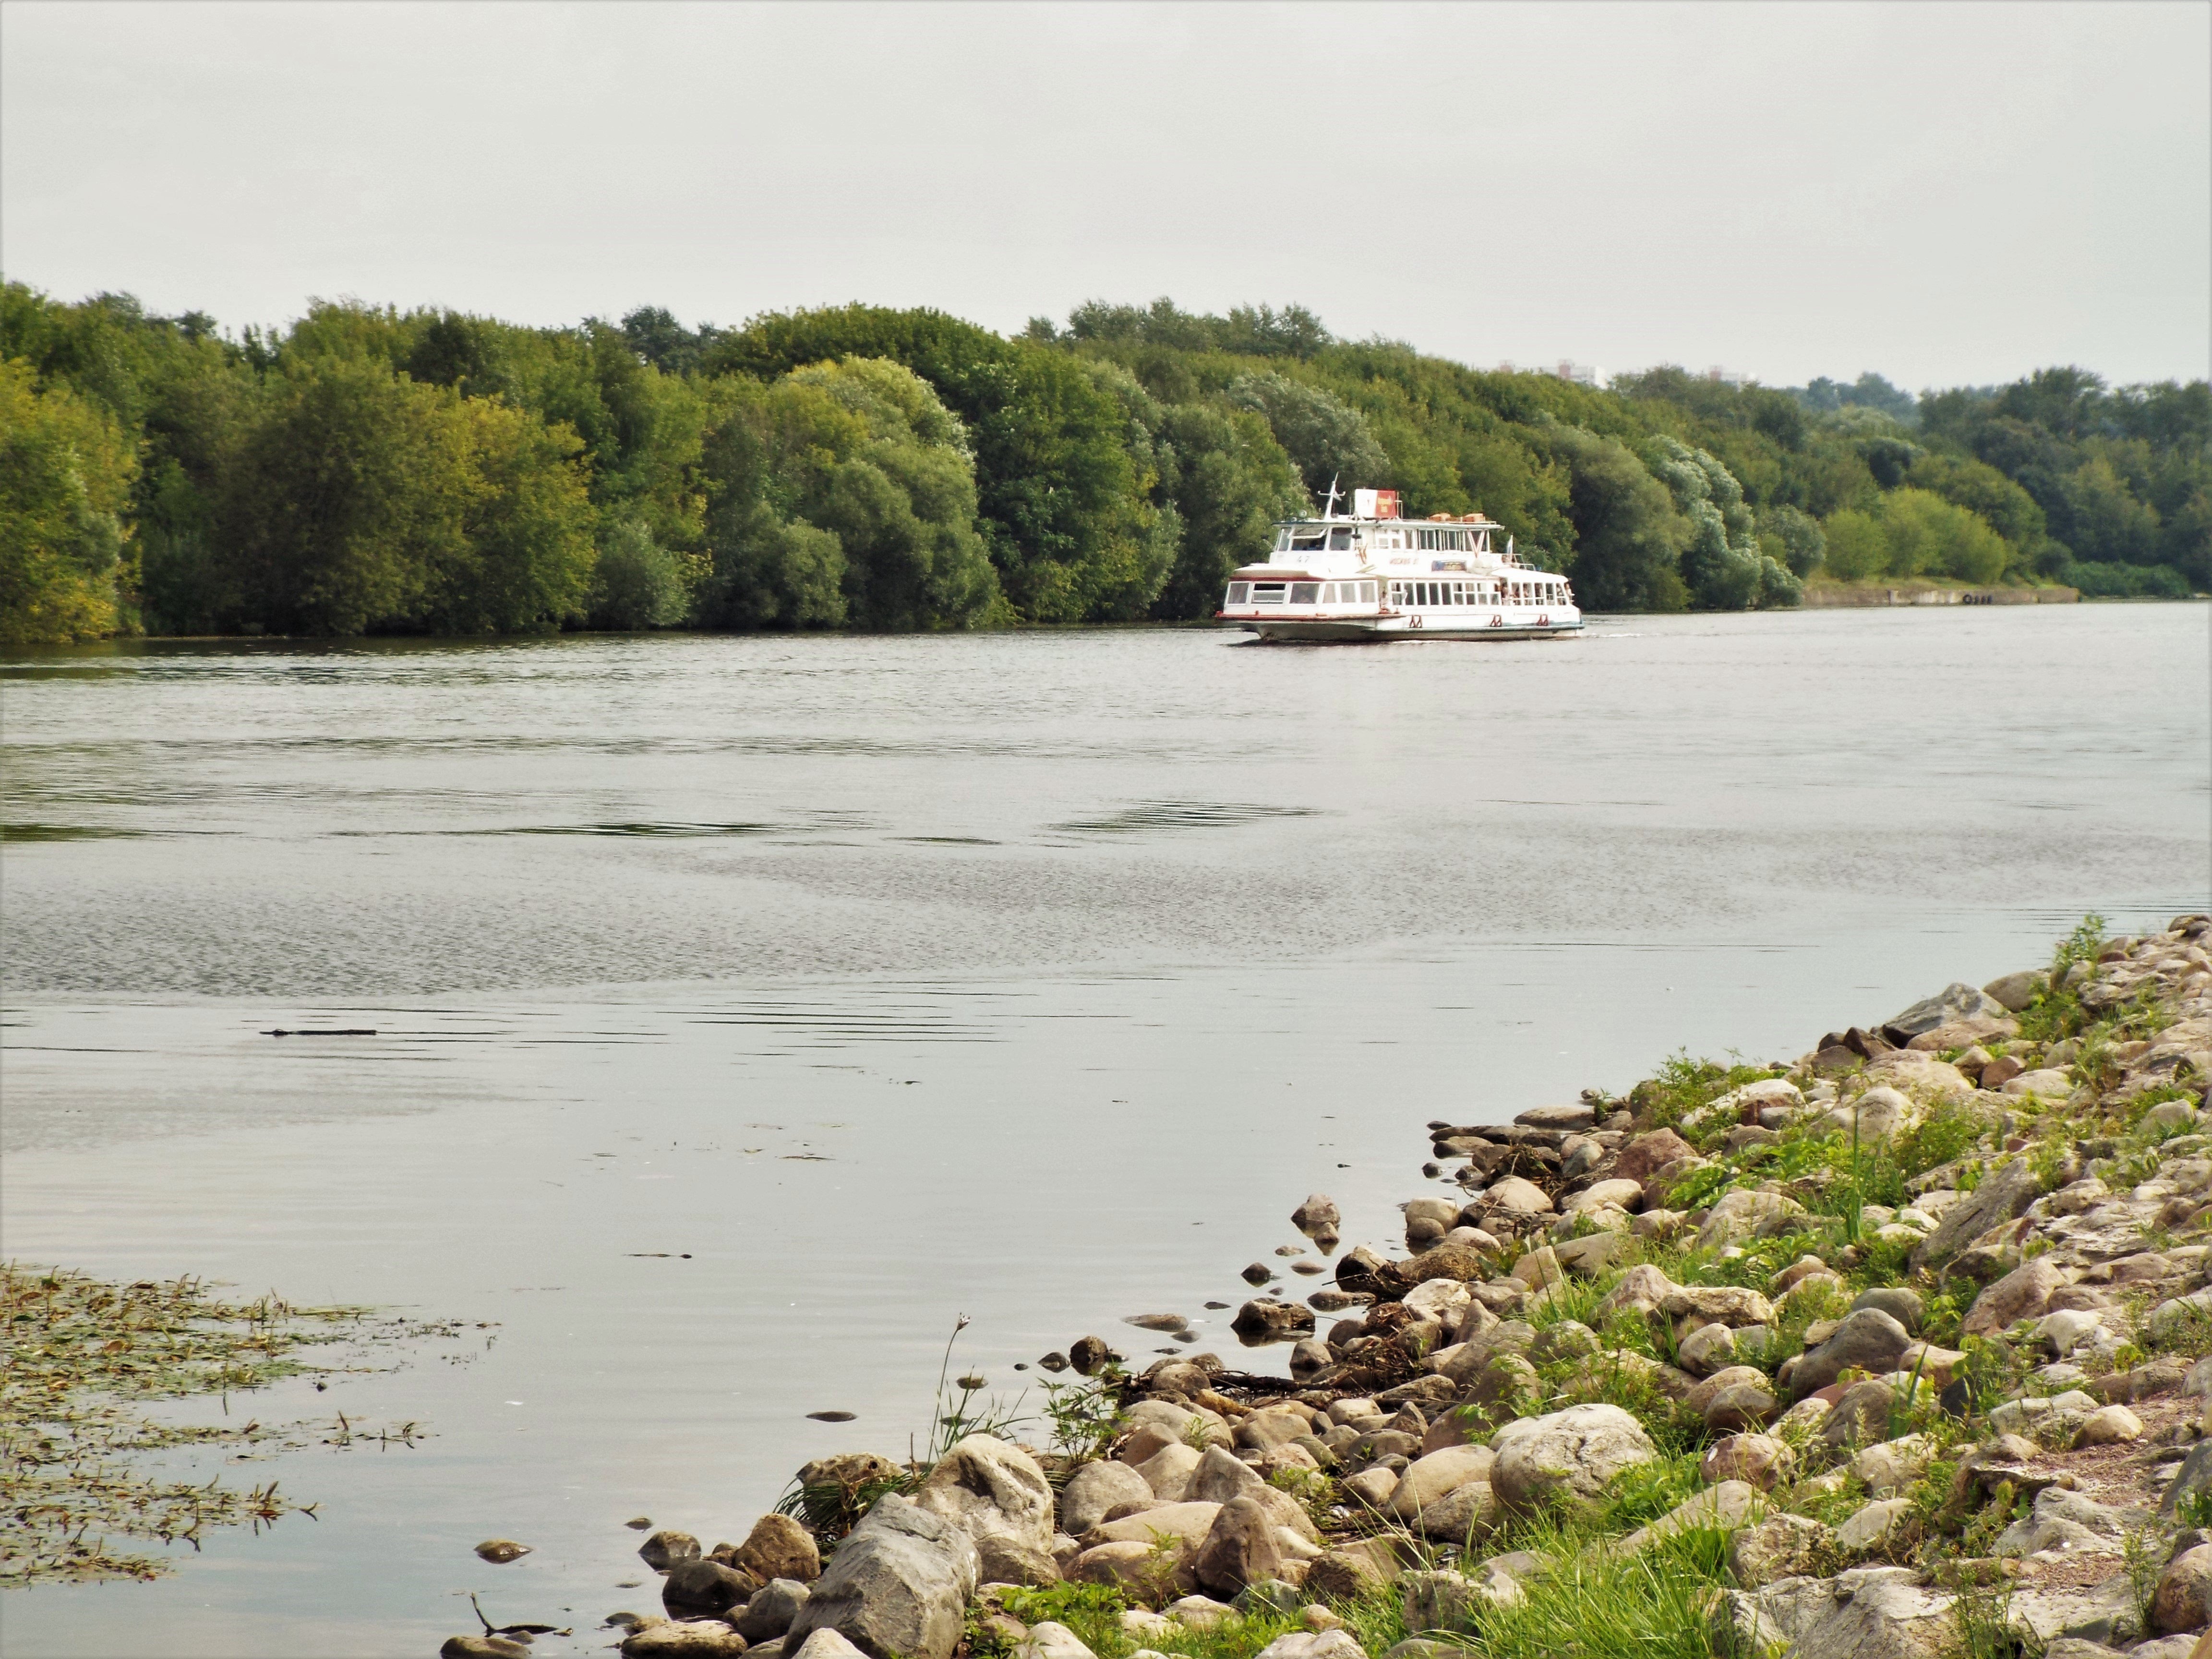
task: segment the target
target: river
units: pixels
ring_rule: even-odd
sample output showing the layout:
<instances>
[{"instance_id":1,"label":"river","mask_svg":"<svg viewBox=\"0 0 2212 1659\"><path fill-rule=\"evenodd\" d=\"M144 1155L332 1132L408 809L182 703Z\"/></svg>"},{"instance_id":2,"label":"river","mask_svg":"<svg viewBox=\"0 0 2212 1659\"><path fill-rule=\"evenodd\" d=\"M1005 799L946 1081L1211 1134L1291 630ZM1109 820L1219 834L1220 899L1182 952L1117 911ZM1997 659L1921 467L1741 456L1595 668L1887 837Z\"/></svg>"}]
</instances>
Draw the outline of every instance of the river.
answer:
<instances>
[{"instance_id":1,"label":"river","mask_svg":"<svg viewBox=\"0 0 2212 1659\"><path fill-rule=\"evenodd\" d=\"M1292 1241L1287 1212L1314 1189L1343 1204L1346 1243L1393 1239L1434 1118L1480 1121L1638 1079L1671 1050L1791 1057L1834 1025L2038 961L2086 910L2136 929L2205 904L2212 885L2212 611L2202 605L2089 605L1599 620L1571 641L1297 650L1180 629L895 638L580 638L505 644L141 644L18 654L1 664L7 815L0 1251L127 1278L182 1273L465 1322L402 1368L255 1395L258 1416L423 1423L413 1449L318 1448L222 1472L316 1499L319 1516L216 1536L157 1583L40 1588L0 1599L9 1655L428 1655L473 1615L576 1625L538 1653L602 1651L607 1611L654 1607L627 1518L738 1539L805 1458L923 1438L945 1341L1014 1407L1037 1356L1094 1330L1139 1359L1162 1341L1121 1319L1244 1299L1237 1270ZM535 1547L507 1567L470 1553L493 1534ZM374 1028L374 1038L270 1037L298 1026ZM1237 1352L1218 1322L1198 1346Z\"/></svg>"}]
</instances>

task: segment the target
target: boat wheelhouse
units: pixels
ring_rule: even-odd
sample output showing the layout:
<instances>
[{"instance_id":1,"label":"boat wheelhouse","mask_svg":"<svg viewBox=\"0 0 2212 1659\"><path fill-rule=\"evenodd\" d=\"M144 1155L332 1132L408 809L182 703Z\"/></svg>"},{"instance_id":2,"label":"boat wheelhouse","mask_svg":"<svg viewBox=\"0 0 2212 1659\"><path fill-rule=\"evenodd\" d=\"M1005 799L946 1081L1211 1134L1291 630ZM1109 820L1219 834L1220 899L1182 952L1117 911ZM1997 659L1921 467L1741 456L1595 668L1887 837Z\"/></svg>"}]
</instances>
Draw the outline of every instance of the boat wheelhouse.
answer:
<instances>
[{"instance_id":1,"label":"boat wheelhouse","mask_svg":"<svg viewBox=\"0 0 2212 1659\"><path fill-rule=\"evenodd\" d=\"M1217 620L1273 641L1346 641L1425 639L1503 640L1551 637L1581 630L1583 620L1565 578L1520 562L1503 526L1478 513L1401 520L1396 491L1353 490L1352 514L1337 515L1334 489L1322 518L1280 522L1268 561L1233 572Z\"/></svg>"}]
</instances>

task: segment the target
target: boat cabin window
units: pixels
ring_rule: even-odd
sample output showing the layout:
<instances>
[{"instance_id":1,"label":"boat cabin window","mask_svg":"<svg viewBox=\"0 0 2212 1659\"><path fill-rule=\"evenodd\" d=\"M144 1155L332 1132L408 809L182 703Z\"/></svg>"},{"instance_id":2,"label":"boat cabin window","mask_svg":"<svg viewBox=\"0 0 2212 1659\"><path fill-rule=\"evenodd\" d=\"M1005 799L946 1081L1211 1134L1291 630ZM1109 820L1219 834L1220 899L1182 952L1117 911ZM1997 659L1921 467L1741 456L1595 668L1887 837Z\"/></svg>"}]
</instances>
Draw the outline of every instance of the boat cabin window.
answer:
<instances>
[{"instance_id":1,"label":"boat cabin window","mask_svg":"<svg viewBox=\"0 0 2212 1659\"><path fill-rule=\"evenodd\" d=\"M1226 605L1232 607L1248 603L1252 586L1249 582L1232 582L1228 588Z\"/></svg>"},{"instance_id":2,"label":"boat cabin window","mask_svg":"<svg viewBox=\"0 0 2212 1659\"><path fill-rule=\"evenodd\" d=\"M1290 603L1301 605L1313 605L1319 602L1320 584L1316 582L1299 582L1292 585L1290 598Z\"/></svg>"},{"instance_id":3,"label":"boat cabin window","mask_svg":"<svg viewBox=\"0 0 2212 1659\"><path fill-rule=\"evenodd\" d=\"M1285 601L1286 584L1279 582L1261 582L1253 585L1250 599L1253 605L1282 605Z\"/></svg>"},{"instance_id":4,"label":"boat cabin window","mask_svg":"<svg viewBox=\"0 0 2212 1659\"><path fill-rule=\"evenodd\" d=\"M1354 531L1349 527L1336 527L1329 532L1328 547L1331 551L1347 551L1352 549L1354 543Z\"/></svg>"}]
</instances>

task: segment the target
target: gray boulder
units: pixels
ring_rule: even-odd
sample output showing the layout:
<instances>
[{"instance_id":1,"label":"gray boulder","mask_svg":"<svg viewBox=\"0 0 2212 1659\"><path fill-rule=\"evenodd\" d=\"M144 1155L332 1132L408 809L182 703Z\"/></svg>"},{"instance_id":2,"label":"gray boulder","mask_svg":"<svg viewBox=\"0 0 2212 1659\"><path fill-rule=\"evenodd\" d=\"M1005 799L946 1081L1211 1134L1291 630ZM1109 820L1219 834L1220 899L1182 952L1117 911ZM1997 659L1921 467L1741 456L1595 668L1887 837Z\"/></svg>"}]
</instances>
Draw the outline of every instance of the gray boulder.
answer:
<instances>
[{"instance_id":1,"label":"gray boulder","mask_svg":"<svg viewBox=\"0 0 2212 1659\"><path fill-rule=\"evenodd\" d=\"M2009 1013L2020 1013L2049 988L2049 975L2042 970L2025 970L2004 975L1983 987L1983 993Z\"/></svg>"},{"instance_id":2,"label":"gray boulder","mask_svg":"<svg viewBox=\"0 0 2212 1659\"><path fill-rule=\"evenodd\" d=\"M757 1581L749 1575L714 1560L702 1559L680 1561L668 1571L662 1586L663 1603L672 1615L706 1613L717 1614L743 1601L753 1592Z\"/></svg>"},{"instance_id":3,"label":"gray boulder","mask_svg":"<svg viewBox=\"0 0 2212 1659\"><path fill-rule=\"evenodd\" d=\"M842 1543L786 1636L787 1649L798 1659L802 1641L821 1629L832 1629L873 1659L948 1659L963 1634L966 1604L979 1581L980 1560L974 1544L961 1528L907 1499L888 1493L879 1500Z\"/></svg>"},{"instance_id":4,"label":"gray boulder","mask_svg":"<svg viewBox=\"0 0 2212 1659\"><path fill-rule=\"evenodd\" d=\"M639 1548L638 1553L647 1565L657 1571L665 1571L680 1561L698 1559L702 1552L697 1538L685 1532L665 1529L653 1533Z\"/></svg>"},{"instance_id":5,"label":"gray boulder","mask_svg":"<svg viewBox=\"0 0 2212 1659\"><path fill-rule=\"evenodd\" d=\"M1911 1252L1911 1265L1916 1269L1945 1261L1984 1233L2022 1214L2039 1194L2039 1184L2025 1158L2015 1158L1948 1209L1934 1231Z\"/></svg>"},{"instance_id":6,"label":"gray boulder","mask_svg":"<svg viewBox=\"0 0 2212 1659\"><path fill-rule=\"evenodd\" d=\"M1500 1505L1510 1511L1527 1514L1557 1504L1573 1508L1593 1508L1603 1502L1614 1480L1628 1468L1652 1461L1658 1453L1636 1418L1620 1408L1608 1404L1587 1404L1508 1424L1492 1440L1497 1457L1490 1476L1493 1493Z\"/></svg>"},{"instance_id":7,"label":"gray boulder","mask_svg":"<svg viewBox=\"0 0 2212 1659\"><path fill-rule=\"evenodd\" d=\"M977 1540L980 1580L986 1583L1000 1583L1032 1587L1047 1587L1061 1582L1062 1575L1053 1555L994 1533Z\"/></svg>"},{"instance_id":8,"label":"gray boulder","mask_svg":"<svg viewBox=\"0 0 2212 1659\"><path fill-rule=\"evenodd\" d=\"M2010 1011L1999 1000L1968 985L1954 982L1936 995L1917 1002L1881 1026L1881 1036L1901 1048L1914 1037L1950 1024L1970 1018L2003 1018Z\"/></svg>"},{"instance_id":9,"label":"gray boulder","mask_svg":"<svg viewBox=\"0 0 2212 1659\"><path fill-rule=\"evenodd\" d=\"M1053 1494L1042 1471L1024 1449L988 1435L975 1434L961 1439L939 1460L914 1498L916 1506L959 1526L973 1540L994 1534L1040 1553L1048 1551L1053 1533Z\"/></svg>"},{"instance_id":10,"label":"gray boulder","mask_svg":"<svg viewBox=\"0 0 2212 1659\"><path fill-rule=\"evenodd\" d=\"M1158 1496L1145 1474L1129 1464L1110 1461L1095 1461L1080 1466L1068 1479L1059 1497L1060 1530L1078 1537L1099 1523L1109 1510L1121 1504L1144 1501ZM1194 1467L1198 1460L1196 1451L1185 1446Z\"/></svg>"},{"instance_id":11,"label":"gray boulder","mask_svg":"<svg viewBox=\"0 0 2212 1659\"><path fill-rule=\"evenodd\" d=\"M754 1594L734 1620L737 1630L750 1644L757 1644L783 1637L811 1595L805 1585L793 1580L778 1578Z\"/></svg>"},{"instance_id":12,"label":"gray boulder","mask_svg":"<svg viewBox=\"0 0 2212 1659\"><path fill-rule=\"evenodd\" d=\"M1832 1384L1846 1367L1856 1367L1875 1376L1893 1370L1911 1340L1905 1328L1893 1316L1876 1308L1863 1308L1847 1315L1826 1340L1801 1356L1790 1377L1790 1386L1799 1399Z\"/></svg>"}]
</instances>

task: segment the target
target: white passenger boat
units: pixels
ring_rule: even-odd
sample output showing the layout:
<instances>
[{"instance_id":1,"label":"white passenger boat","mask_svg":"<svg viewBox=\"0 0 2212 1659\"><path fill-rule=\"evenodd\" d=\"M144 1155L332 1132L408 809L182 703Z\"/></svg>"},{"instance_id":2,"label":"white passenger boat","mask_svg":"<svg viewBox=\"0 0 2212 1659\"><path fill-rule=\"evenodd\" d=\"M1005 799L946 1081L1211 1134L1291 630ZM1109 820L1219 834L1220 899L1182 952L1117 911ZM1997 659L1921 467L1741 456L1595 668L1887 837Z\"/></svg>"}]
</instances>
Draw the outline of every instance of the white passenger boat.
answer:
<instances>
[{"instance_id":1,"label":"white passenger boat","mask_svg":"<svg viewBox=\"0 0 2212 1659\"><path fill-rule=\"evenodd\" d=\"M1522 563L1501 526L1478 514L1401 520L1395 490L1353 490L1352 514L1335 514L1334 489L1322 518L1281 522L1269 561L1235 570L1217 620L1273 641L1348 641L1437 639L1492 641L1550 637L1581 630L1584 622L1565 578Z\"/></svg>"}]
</instances>

